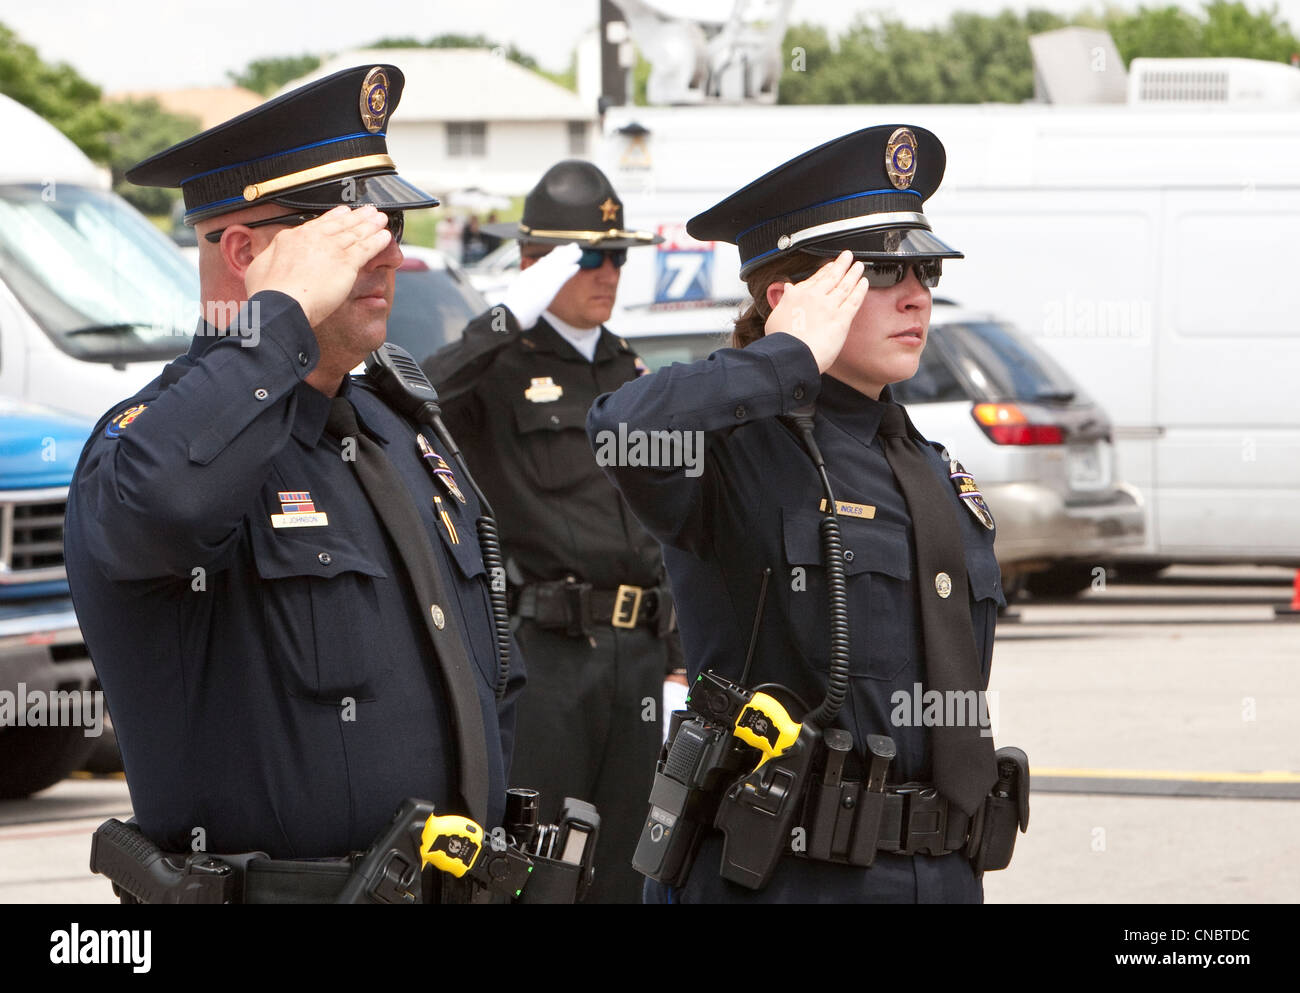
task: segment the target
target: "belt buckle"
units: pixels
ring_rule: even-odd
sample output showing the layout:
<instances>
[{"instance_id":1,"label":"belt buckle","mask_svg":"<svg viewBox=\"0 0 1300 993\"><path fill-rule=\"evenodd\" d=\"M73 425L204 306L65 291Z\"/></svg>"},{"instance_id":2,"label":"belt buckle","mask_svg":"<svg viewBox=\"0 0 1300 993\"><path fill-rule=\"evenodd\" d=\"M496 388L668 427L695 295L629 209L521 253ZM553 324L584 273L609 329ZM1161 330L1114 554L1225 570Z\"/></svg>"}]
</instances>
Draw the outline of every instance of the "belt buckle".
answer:
<instances>
[{"instance_id":1,"label":"belt buckle","mask_svg":"<svg viewBox=\"0 0 1300 993\"><path fill-rule=\"evenodd\" d=\"M893 791L903 798L904 806L900 841L903 849L898 854L909 855L923 853L936 856L945 854L948 850L945 846L947 802L934 787L902 786Z\"/></svg>"},{"instance_id":2,"label":"belt buckle","mask_svg":"<svg viewBox=\"0 0 1300 993\"><path fill-rule=\"evenodd\" d=\"M639 614L644 591L641 587L623 584L618 587L610 624L616 628L629 629L635 628ZM631 606L629 611L626 603L631 597Z\"/></svg>"}]
</instances>

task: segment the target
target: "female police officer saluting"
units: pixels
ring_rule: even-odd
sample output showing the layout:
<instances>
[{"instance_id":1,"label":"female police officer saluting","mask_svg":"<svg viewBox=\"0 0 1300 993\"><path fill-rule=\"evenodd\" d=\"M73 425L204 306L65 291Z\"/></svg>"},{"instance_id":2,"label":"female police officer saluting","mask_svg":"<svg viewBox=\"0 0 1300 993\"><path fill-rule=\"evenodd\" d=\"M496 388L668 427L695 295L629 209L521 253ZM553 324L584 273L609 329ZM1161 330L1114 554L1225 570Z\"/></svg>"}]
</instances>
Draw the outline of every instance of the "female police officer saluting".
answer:
<instances>
[{"instance_id":1,"label":"female police officer saluting","mask_svg":"<svg viewBox=\"0 0 1300 993\"><path fill-rule=\"evenodd\" d=\"M644 525L663 543L692 681L705 669L739 682L757 615L758 636L745 685L780 684L795 721L824 699L832 666L831 610L821 529L828 483L838 514L849 633L847 693L831 726L849 731L853 748L840 775L886 794L881 822L871 827L872 864L813 858L798 821L764 887L757 891L719 877L722 836L709 830L683 887L647 883L648 901L980 902L981 876L962 852L973 818L998 775L981 691L987 686L997 606L1003 602L993 549L994 521L968 473L918 434L887 386L915 375L928 332L931 298L944 259L962 256L933 235L921 206L940 184L946 159L939 139L921 128L889 125L848 134L787 162L689 222L696 238L736 242L754 303L736 325L734 345L698 363L672 366L598 399L588 429L597 445L608 431L697 431L706 434L704 474L687 475L681 468L612 466L607 470ZM897 751L883 787L868 784L868 735L891 736ZM829 477L823 482L793 414L803 413ZM837 831L867 831L848 818Z\"/></svg>"}]
</instances>

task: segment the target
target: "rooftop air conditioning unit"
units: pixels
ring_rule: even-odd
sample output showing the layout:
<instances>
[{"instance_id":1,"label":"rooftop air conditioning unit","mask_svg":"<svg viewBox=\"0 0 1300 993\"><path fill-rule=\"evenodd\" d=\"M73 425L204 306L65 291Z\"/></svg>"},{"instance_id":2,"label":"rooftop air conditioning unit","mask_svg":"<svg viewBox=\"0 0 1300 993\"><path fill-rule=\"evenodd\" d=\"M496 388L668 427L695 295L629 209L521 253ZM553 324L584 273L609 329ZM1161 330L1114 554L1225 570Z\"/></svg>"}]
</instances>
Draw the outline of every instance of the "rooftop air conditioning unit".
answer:
<instances>
[{"instance_id":1,"label":"rooftop air conditioning unit","mask_svg":"<svg viewBox=\"0 0 1300 993\"><path fill-rule=\"evenodd\" d=\"M1238 106L1300 105L1300 70L1284 63L1237 58L1189 59L1135 58L1130 65L1128 80L1128 104L1216 104Z\"/></svg>"}]
</instances>

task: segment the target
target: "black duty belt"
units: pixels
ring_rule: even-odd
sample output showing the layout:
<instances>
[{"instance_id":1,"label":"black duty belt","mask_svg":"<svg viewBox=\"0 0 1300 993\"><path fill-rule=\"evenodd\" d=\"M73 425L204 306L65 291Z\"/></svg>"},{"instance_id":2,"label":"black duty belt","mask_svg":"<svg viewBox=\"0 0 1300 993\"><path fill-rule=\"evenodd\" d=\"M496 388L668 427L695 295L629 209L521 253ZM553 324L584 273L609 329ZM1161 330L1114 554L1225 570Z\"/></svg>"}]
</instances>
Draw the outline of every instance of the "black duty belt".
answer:
<instances>
[{"instance_id":1,"label":"black duty belt","mask_svg":"<svg viewBox=\"0 0 1300 993\"><path fill-rule=\"evenodd\" d=\"M672 629L673 615L671 591L666 587L643 587L625 584L614 590L599 590L590 584L568 579L530 584L515 588L511 612L521 617L531 619L541 628L562 630L570 636L587 636L597 626L609 625L620 629L649 628L662 638Z\"/></svg>"},{"instance_id":2,"label":"black duty belt","mask_svg":"<svg viewBox=\"0 0 1300 993\"><path fill-rule=\"evenodd\" d=\"M964 850L970 835L971 819L929 784L911 783L884 786L883 790L869 790L866 782L843 781L833 785L816 778L810 788L805 808L808 827L806 851L795 853L811 859L858 866L870 866L878 850L903 855L925 854L938 856Z\"/></svg>"}]
</instances>

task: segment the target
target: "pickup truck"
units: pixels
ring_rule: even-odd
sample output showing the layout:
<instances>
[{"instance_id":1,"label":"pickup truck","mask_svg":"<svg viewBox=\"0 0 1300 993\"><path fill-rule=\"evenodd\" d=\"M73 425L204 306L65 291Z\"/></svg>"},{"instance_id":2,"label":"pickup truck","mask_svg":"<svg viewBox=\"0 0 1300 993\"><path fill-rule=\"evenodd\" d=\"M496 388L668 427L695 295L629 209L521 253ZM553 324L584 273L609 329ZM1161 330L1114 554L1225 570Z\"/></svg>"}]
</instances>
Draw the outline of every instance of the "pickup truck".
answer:
<instances>
[{"instance_id":1,"label":"pickup truck","mask_svg":"<svg viewBox=\"0 0 1300 993\"><path fill-rule=\"evenodd\" d=\"M82 765L100 743L98 730L83 718L73 726L49 726L54 706L32 707L35 700L59 699L51 694L94 693L99 690L95 672L79 629L64 573L63 522L69 484L92 422L41 406L0 396L0 798L22 797L51 785Z\"/></svg>"}]
</instances>

